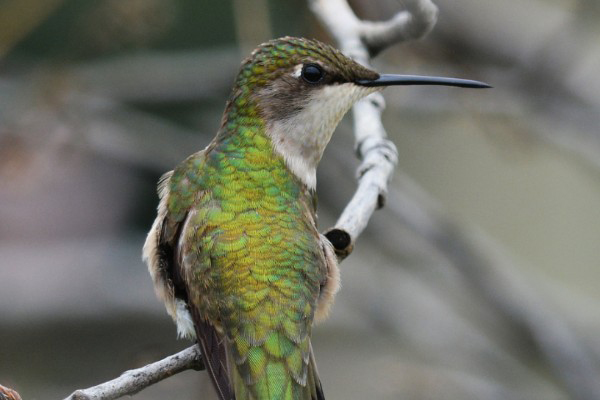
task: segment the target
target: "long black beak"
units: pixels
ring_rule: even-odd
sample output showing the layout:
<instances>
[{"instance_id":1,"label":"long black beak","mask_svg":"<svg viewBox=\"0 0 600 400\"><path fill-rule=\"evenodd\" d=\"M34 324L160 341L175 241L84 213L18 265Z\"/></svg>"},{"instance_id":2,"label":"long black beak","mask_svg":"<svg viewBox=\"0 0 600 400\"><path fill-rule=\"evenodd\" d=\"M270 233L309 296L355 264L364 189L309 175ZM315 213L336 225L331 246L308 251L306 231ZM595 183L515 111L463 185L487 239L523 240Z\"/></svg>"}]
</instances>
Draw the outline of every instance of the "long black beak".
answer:
<instances>
[{"instance_id":1,"label":"long black beak","mask_svg":"<svg viewBox=\"0 0 600 400\"><path fill-rule=\"evenodd\" d=\"M364 79L355 81L355 83L361 86L370 87L405 85L435 85L450 86L468 88L490 88L493 87L483 82L472 80L453 78L428 76L406 75L382 74L376 79L372 80Z\"/></svg>"}]
</instances>

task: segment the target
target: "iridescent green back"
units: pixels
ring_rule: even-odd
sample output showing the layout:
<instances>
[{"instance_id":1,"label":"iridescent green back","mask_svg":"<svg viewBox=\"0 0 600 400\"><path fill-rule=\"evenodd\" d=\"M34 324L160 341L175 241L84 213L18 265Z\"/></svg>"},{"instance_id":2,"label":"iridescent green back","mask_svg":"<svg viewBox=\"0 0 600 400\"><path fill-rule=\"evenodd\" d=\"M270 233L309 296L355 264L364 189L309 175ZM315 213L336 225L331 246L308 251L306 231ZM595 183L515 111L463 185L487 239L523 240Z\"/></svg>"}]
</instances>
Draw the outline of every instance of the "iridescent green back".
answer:
<instances>
[{"instance_id":1,"label":"iridescent green back","mask_svg":"<svg viewBox=\"0 0 600 400\"><path fill-rule=\"evenodd\" d=\"M309 371L310 331L320 286L324 278L324 262L313 218L312 195L287 169L282 158L275 154L258 118L231 119L224 127L229 132L207 152L192 156L175 170L170 185L169 211L177 218L183 219L187 210L191 217L183 232L183 264L191 274L188 284L192 303L198 306L199 313L224 332L230 344L229 353L235 366L233 384L239 400L246 398L275 399L310 399L315 390L315 381L310 388L306 381L315 379L313 371Z\"/></svg>"}]
</instances>

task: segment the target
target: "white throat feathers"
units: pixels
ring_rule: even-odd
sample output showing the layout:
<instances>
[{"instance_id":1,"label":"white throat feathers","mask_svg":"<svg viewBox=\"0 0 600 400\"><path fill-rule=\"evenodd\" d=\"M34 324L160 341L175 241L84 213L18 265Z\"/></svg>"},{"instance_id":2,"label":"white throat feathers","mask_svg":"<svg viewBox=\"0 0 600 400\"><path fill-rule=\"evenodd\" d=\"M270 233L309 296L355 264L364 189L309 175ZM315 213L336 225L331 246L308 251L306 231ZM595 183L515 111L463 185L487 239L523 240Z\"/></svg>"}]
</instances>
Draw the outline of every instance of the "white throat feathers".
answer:
<instances>
[{"instance_id":1,"label":"white throat feathers","mask_svg":"<svg viewBox=\"0 0 600 400\"><path fill-rule=\"evenodd\" d=\"M342 84L325 85L311 91L303 101L298 110L282 118L271 119L267 121L266 131L272 140L275 151L283 157L288 168L308 187L314 190L316 186L316 169L326 146L329 142L336 127L344 115L357 100L380 89L359 86L353 83L340 83Z\"/></svg>"}]
</instances>

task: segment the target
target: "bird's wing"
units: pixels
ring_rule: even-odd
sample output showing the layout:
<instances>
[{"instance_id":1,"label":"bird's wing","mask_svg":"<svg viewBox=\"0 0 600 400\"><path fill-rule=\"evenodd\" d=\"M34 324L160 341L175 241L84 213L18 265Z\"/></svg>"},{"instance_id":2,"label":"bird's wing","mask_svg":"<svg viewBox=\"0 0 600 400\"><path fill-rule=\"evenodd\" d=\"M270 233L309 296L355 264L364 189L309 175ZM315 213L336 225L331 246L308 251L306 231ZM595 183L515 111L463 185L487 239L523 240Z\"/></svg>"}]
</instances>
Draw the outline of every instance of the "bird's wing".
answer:
<instances>
[{"instance_id":1,"label":"bird's wing","mask_svg":"<svg viewBox=\"0 0 600 400\"><path fill-rule=\"evenodd\" d=\"M160 200L157 217L149 234L144 247L144 256L154 283L156 293L164 302L169 313L177 324L180 335L192 338L196 336L201 348L207 370L221 400L230 400L234 398L227 366L225 344L215 328L202 314L198 307L189 301L190 288L186 284L185 276L190 273L190 267L184 259L183 236L196 215L198 203L207 193L198 180L193 179L194 174L200 174L204 163L205 152L198 152L181 163L176 169L165 174L159 181L159 194Z\"/></svg>"},{"instance_id":2,"label":"bird's wing","mask_svg":"<svg viewBox=\"0 0 600 400\"><path fill-rule=\"evenodd\" d=\"M195 327L196 335L203 354L205 358L205 365L206 365L220 400L233 400L234 398L227 361L227 356L224 338L218 334L214 326L206 319L199 314L197 307L192 306L190 307Z\"/></svg>"},{"instance_id":3,"label":"bird's wing","mask_svg":"<svg viewBox=\"0 0 600 400\"><path fill-rule=\"evenodd\" d=\"M308 377L307 375L308 382L308 386L311 391L311 400L325 400L325 398L317 369L316 363L314 357L314 353L311 344L310 351L310 355Z\"/></svg>"}]
</instances>

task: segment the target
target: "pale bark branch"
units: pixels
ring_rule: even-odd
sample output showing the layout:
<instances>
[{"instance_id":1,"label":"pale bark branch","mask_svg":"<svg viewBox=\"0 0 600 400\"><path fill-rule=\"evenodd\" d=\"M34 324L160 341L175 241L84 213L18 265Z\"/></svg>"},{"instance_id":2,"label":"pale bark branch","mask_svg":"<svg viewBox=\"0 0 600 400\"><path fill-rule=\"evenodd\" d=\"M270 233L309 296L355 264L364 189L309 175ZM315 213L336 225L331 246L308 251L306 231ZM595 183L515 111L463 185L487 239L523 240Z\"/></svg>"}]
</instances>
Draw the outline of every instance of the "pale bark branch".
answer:
<instances>
[{"instance_id":1,"label":"pale bark branch","mask_svg":"<svg viewBox=\"0 0 600 400\"><path fill-rule=\"evenodd\" d=\"M438 12L437 6L432 2L428 0L411 0L403 2L406 10L398 13L388 21L378 22L362 21L361 26L361 36L371 55L375 55L380 51L396 43L414 39L418 39L428 34L436 24Z\"/></svg>"},{"instance_id":2,"label":"pale bark branch","mask_svg":"<svg viewBox=\"0 0 600 400\"><path fill-rule=\"evenodd\" d=\"M132 395L151 385L178 373L189 369L202 370L204 366L199 348L196 344L184 350L161 360L137 369L126 371L120 377L93 387L76 391L64 400L107 400L116 399L123 396Z\"/></svg>"},{"instance_id":3,"label":"pale bark branch","mask_svg":"<svg viewBox=\"0 0 600 400\"><path fill-rule=\"evenodd\" d=\"M352 250L354 241L362 233L374 211L385 203L387 187L397 163L398 154L395 145L388 139L380 117L386 105L381 94L375 93L357 102L353 108L355 143L357 155L362 161L358 169L358 188L335 225L325 234L332 242L340 259L345 258ZM345 0L311 0L310 4L313 11L332 34L343 52L365 66L369 66L371 55L394 43L421 37L432 29L437 19L437 8L430 0L412 0L407 2L407 9L399 13L387 22L371 22L359 20Z\"/></svg>"}]
</instances>

